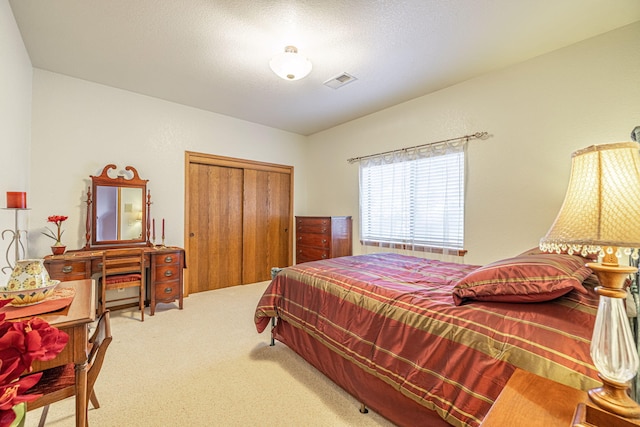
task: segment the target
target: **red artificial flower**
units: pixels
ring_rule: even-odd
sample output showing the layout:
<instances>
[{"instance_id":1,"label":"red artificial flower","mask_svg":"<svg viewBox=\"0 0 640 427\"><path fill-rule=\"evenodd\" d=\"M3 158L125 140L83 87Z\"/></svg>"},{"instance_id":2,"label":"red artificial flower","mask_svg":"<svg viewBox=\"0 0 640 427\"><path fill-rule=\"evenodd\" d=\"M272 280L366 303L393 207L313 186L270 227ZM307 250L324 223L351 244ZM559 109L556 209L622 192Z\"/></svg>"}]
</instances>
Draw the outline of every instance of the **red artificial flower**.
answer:
<instances>
[{"instance_id":1,"label":"red artificial flower","mask_svg":"<svg viewBox=\"0 0 640 427\"><path fill-rule=\"evenodd\" d=\"M46 361L52 359L62 351L69 339L68 335L39 318L33 318L29 320L18 322L6 322L0 326L0 360L10 363L17 359L20 361L13 377L8 379L11 380L18 378L22 372L29 370L33 361L38 360ZM0 376L4 373L0 366Z\"/></svg>"},{"instance_id":2,"label":"red artificial flower","mask_svg":"<svg viewBox=\"0 0 640 427\"><path fill-rule=\"evenodd\" d=\"M47 221L56 224L57 228L57 234L48 229L44 232L41 232L46 236L51 238L56 241L56 245L59 245L61 242L61 237L64 231L61 230L62 222L68 219L68 216L58 215L53 215L48 217Z\"/></svg>"},{"instance_id":3,"label":"red artificial flower","mask_svg":"<svg viewBox=\"0 0 640 427\"><path fill-rule=\"evenodd\" d=\"M21 403L35 400L41 396L40 394L26 395L23 393L36 384L40 379L43 373L36 373L38 374L30 375L25 377L0 386L0 426L5 427L10 425L15 419L15 414L12 407ZM0 384L3 383L1 376L0 378Z\"/></svg>"},{"instance_id":4,"label":"red artificial flower","mask_svg":"<svg viewBox=\"0 0 640 427\"><path fill-rule=\"evenodd\" d=\"M48 222L51 222L57 224L55 225L59 225L69 217L67 216L58 215L48 216Z\"/></svg>"},{"instance_id":5,"label":"red artificial flower","mask_svg":"<svg viewBox=\"0 0 640 427\"><path fill-rule=\"evenodd\" d=\"M12 408L19 403L35 400L40 395L27 395L23 393L40 380L41 374L36 374L21 378L21 375L32 370L32 362L36 360L45 361L53 359L63 350L69 339L68 334L59 330L40 318L34 318L24 321L5 321L5 314L0 312L0 427L8 426L16 418ZM12 300L0 300L0 308L9 303Z\"/></svg>"}]
</instances>

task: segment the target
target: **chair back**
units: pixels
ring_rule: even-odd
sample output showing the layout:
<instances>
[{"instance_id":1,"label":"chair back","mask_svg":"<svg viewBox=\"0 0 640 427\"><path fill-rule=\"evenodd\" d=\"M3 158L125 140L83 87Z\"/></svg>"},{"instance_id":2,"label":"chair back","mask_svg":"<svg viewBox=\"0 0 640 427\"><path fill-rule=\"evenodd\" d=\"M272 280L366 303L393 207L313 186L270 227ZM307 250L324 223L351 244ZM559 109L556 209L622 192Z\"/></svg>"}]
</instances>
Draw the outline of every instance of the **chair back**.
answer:
<instances>
[{"instance_id":1,"label":"chair back","mask_svg":"<svg viewBox=\"0 0 640 427\"><path fill-rule=\"evenodd\" d=\"M130 248L110 249L103 251L102 262L102 276L99 287L100 288L98 312L101 313L105 311L107 302L125 301L131 298L129 297L117 298L107 301L106 290L121 289L135 287L139 288L139 308L141 312L141 321L144 321L144 315L145 293L146 287L145 280L146 275L144 258L145 248L137 247L139 248Z\"/></svg>"},{"instance_id":2,"label":"chair back","mask_svg":"<svg viewBox=\"0 0 640 427\"><path fill-rule=\"evenodd\" d=\"M89 340L89 345L87 381L87 386L88 394L90 395L100 371L105 357L106 351L112 340L110 325L110 313L107 309L100 317L97 323L96 329Z\"/></svg>"},{"instance_id":3,"label":"chair back","mask_svg":"<svg viewBox=\"0 0 640 427\"><path fill-rule=\"evenodd\" d=\"M144 248L123 248L121 249L110 249L103 251L102 264L102 275L103 283L107 283L108 276L137 273L141 275L142 280L144 280L145 273L144 268Z\"/></svg>"}]
</instances>

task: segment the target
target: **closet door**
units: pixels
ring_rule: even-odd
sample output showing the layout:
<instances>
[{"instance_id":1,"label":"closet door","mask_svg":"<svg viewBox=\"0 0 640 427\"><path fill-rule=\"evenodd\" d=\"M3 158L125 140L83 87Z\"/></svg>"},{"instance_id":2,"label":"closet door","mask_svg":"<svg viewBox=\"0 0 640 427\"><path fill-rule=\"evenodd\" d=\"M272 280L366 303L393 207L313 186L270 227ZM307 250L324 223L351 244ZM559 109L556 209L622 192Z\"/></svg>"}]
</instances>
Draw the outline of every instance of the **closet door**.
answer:
<instances>
[{"instance_id":1,"label":"closet door","mask_svg":"<svg viewBox=\"0 0 640 427\"><path fill-rule=\"evenodd\" d=\"M189 292L198 292L242 284L242 251L243 169L203 164L191 164L189 168L189 194L188 213L189 223L187 268L189 288Z\"/></svg>"},{"instance_id":2,"label":"closet door","mask_svg":"<svg viewBox=\"0 0 640 427\"><path fill-rule=\"evenodd\" d=\"M293 256L293 245L291 233L292 221L292 207L293 167L190 152L186 152L185 162L186 180L185 203L185 239L186 257L185 294L262 281L271 279L271 268L291 265Z\"/></svg>"},{"instance_id":3,"label":"closet door","mask_svg":"<svg viewBox=\"0 0 640 427\"><path fill-rule=\"evenodd\" d=\"M289 265L288 251L290 215L290 174L262 170L244 169L244 176L243 243L243 283L253 283L271 279L270 271L272 267L284 267Z\"/></svg>"}]
</instances>

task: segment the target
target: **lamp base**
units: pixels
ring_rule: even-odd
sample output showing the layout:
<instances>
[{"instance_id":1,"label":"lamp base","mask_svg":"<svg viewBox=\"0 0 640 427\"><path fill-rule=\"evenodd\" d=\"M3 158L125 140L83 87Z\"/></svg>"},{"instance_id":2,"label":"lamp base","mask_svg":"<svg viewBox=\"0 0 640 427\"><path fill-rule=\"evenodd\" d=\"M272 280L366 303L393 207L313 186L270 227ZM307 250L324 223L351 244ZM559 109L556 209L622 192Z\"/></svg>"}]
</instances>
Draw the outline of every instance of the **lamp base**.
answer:
<instances>
[{"instance_id":1,"label":"lamp base","mask_svg":"<svg viewBox=\"0 0 640 427\"><path fill-rule=\"evenodd\" d=\"M591 399L597 406L610 412L628 418L640 418L640 405L628 396L627 391L629 387L629 383L618 383L606 379L601 375L598 375L604 386L589 390L588 393Z\"/></svg>"},{"instance_id":2,"label":"lamp base","mask_svg":"<svg viewBox=\"0 0 640 427\"><path fill-rule=\"evenodd\" d=\"M620 355L630 347L633 354L629 354L628 369L633 372L637 371L638 363L638 356L633 349L634 345L627 346L623 343L632 343L633 339L629 324L624 313L612 311L603 311L603 299L616 299L620 301L626 297L625 282L628 275L638 271L635 267L618 265L616 254L618 248L610 248L603 259L603 263L588 263L587 265L597 276L601 285L595 289L600 296L600 302L591 347L591 354L597 369L601 372L597 375L603 383L602 387L589 390L588 393L592 401L600 408L623 417L632 418L640 418L640 405L630 398L627 391L630 387L630 381L618 382L603 377L599 363L607 365L606 359L601 356L608 351L609 356L612 356L612 348L617 350ZM614 341L611 331L607 332L604 324L613 322L618 321L621 328L619 335ZM599 323L602 315L607 319ZM609 310L613 310L613 305L609 304ZM614 316L613 321L610 316Z\"/></svg>"},{"instance_id":3,"label":"lamp base","mask_svg":"<svg viewBox=\"0 0 640 427\"><path fill-rule=\"evenodd\" d=\"M634 420L630 420L605 411L588 404L581 403L577 405L574 415L572 427L637 427L638 425Z\"/></svg>"}]
</instances>

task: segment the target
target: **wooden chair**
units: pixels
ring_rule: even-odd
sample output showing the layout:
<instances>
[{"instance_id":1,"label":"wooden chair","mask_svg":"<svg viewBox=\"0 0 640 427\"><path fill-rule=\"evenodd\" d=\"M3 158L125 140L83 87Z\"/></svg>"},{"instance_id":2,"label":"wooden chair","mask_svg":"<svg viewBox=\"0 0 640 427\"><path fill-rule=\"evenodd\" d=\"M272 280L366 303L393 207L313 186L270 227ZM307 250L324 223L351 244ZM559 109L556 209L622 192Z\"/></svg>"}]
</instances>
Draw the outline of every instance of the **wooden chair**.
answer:
<instances>
[{"instance_id":1,"label":"wooden chair","mask_svg":"<svg viewBox=\"0 0 640 427\"><path fill-rule=\"evenodd\" d=\"M37 400L27 403L27 412L44 406L38 427L44 426L48 412L49 405L72 396L76 395L75 378L75 363L71 363L46 370L37 384L28 390L28 394L43 394ZM88 399L96 409L100 407L94 391L94 385L101 369L107 349L112 340L109 311L107 310L99 318L96 329L89 340L89 352L87 366L87 391Z\"/></svg>"},{"instance_id":2,"label":"wooden chair","mask_svg":"<svg viewBox=\"0 0 640 427\"><path fill-rule=\"evenodd\" d=\"M145 281L144 248L124 248L122 249L112 249L103 251L102 264L102 276L99 283L99 313L103 313L106 309L106 291L135 287L139 288L139 308L141 312L141 321L144 321L145 287ZM122 298L112 299L108 302L115 302L131 299L131 297L126 297Z\"/></svg>"}]
</instances>

